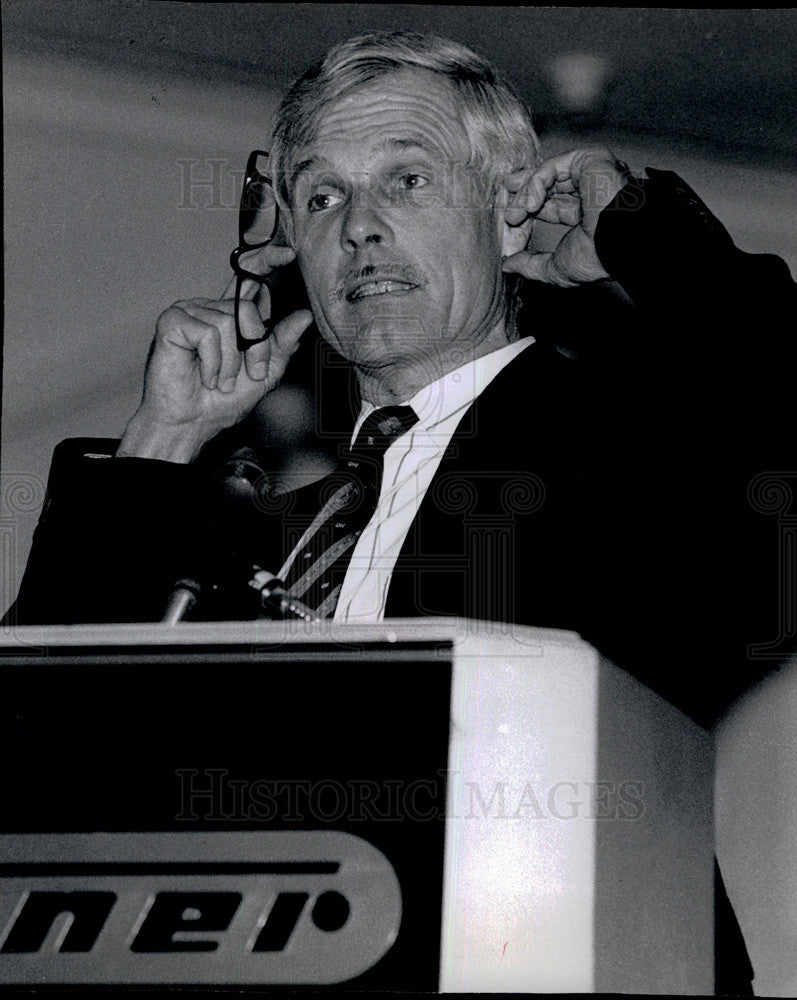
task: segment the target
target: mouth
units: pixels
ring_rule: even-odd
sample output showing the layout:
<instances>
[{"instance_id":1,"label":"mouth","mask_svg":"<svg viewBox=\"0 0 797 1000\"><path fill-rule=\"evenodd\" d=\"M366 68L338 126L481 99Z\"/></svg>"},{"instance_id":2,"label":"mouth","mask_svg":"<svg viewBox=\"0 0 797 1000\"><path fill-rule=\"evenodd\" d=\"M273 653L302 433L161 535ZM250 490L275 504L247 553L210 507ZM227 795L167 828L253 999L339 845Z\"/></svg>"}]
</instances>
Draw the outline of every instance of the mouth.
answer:
<instances>
[{"instance_id":1,"label":"mouth","mask_svg":"<svg viewBox=\"0 0 797 1000\"><path fill-rule=\"evenodd\" d=\"M352 303L377 296L403 294L410 292L419 287L417 284L400 280L387 278L386 279L366 281L357 285L345 295L347 301Z\"/></svg>"}]
</instances>

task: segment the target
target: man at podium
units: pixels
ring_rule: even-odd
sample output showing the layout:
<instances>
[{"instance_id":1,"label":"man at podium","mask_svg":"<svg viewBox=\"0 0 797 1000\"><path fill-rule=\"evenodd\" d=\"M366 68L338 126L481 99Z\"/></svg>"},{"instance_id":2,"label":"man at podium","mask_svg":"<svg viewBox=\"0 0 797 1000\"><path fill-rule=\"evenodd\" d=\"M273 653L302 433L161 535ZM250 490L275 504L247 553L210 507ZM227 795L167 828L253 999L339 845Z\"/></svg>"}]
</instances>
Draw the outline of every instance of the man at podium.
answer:
<instances>
[{"instance_id":1,"label":"man at podium","mask_svg":"<svg viewBox=\"0 0 797 1000\"><path fill-rule=\"evenodd\" d=\"M174 587L187 585L197 599L190 616L212 621L258 616L257 569L277 577L308 613L350 622L441 615L572 629L704 723L759 674L748 662L747 647L777 630L780 621L772 525L749 500L749 483L763 470L787 468L794 341L774 318L785 314L794 287L781 260L742 253L686 182L664 169L637 176L607 148L586 148L543 159L529 113L485 60L453 41L399 32L358 37L337 46L293 85L280 108L268 153L249 158L234 278L223 297L176 302L161 314L145 373L143 397L120 442L71 439L56 449L47 498L19 596L5 621L23 624L161 620ZM298 490L256 474L233 503L200 460L209 441L241 420L278 384L303 335L312 324L356 375L356 398L335 468ZM272 325L269 284L298 262L310 308L296 308ZM552 226L562 238L543 253L539 233Z\"/></svg>"},{"instance_id":2,"label":"man at podium","mask_svg":"<svg viewBox=\"0 0 797 1000\"><path fill-rule=\"evenodd\" d=\"M255 151L248 161L233 279L222 297L178 301L161 314L146 369L142 401L119 441L69 440L56 449L47 497L18 599L4 619L9 624L160 621L176 592L191 595L189 617L211 621L252 618L269 613L262 599L276 578L300 613L347 622L377 622L390 617L444 616L572 630L704 724L760 675L747 650L784 625L771 527L750 491L760 473L792 467L794 339L777 319L792 312L793 284L781 260L741 252L687 183L664 169L637 176L607 148L587 148L543 159L528 111L489 64L459 43L397 31L354 38L335 47L291 87L280 108L268 152ZM333 466L297 489L252 466L237 493L222 485L203 459L216 436L244 420L277 385L311 324L355 375L357 395ZM278 302L279 275L298 264L310 308ZM559 235L546 250L539 235L547 226Z\"/></svg>"}]
</instances>

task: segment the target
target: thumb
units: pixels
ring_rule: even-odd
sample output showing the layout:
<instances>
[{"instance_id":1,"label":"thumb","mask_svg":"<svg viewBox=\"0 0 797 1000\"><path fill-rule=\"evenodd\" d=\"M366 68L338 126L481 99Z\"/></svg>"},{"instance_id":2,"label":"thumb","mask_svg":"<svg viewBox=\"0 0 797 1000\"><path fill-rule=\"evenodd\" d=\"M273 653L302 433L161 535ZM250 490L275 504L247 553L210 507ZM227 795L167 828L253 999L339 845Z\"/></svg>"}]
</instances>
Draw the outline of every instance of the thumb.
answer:
<instances>
[{"instance_id":1,"label":"thumb","mask_svg":"<svg viewBox=\"0 0 797 1000\"><path fill-rule=\"evenodd\" d=\"M254 299L260 287L260 282L248 278L242 280L241 295L241 299ZM235 295L238 278L236 274L235 273L226 286L221 298L226 300L233 299Z\"/></svg>"},{"instance_id":2,"label":"thumb","mask_svg":"<svg viewBox=\"0 0 797 1000\"><path fill-rule=\"evenodd\" d=\"M305 309L300 309L283 319L275 326L270 338L272 346L271 360L276 369L281 363L283 371L290 358L298 348L301 337L310 325L313 319L312 311Z\"/></svg>"},{"instance_id":3,"label":"thumb","mask_svg":"<svg viewBox=\"0 0 797 1000\"><path fill-rule=\"evenodd\" d=\"M534 280L567 288L575 287L577 283L569 280L561 275L554 265L554 254L550 252L536 252L522 251L503 259L502 270L506 273L517 273L530 280Z\"/></svg>"}]
</instances>

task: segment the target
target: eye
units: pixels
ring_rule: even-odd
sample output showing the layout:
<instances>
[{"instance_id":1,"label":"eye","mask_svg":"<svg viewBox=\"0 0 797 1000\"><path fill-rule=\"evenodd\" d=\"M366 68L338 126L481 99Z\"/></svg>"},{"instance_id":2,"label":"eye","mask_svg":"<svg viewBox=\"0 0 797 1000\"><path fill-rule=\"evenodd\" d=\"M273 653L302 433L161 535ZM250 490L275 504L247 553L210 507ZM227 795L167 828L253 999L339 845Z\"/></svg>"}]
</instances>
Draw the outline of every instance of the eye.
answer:
<instances>
[{"instance_id":1,"label":"eye","mask_svg":"<svg viewBox=\"0 0 797 1000\"><path fill-rule=\"evenodd\" d=\"M399 179L399 184L402 190L409 191L418 189L426 186L429 182L429 178L417 173L405 173Z\"/></svg>"},{"instance_id":2,"label":"eye","mask_svg":"<svg viewBox=\"0 0 797 1000\"><path fill-rule=\"evenodd\" d=\"M339 194L329 193L317 193L310 197L307 203L307 208L309 212L319 212L333 207L341 202L342 198Z\"/></svg>"}]
</instances>

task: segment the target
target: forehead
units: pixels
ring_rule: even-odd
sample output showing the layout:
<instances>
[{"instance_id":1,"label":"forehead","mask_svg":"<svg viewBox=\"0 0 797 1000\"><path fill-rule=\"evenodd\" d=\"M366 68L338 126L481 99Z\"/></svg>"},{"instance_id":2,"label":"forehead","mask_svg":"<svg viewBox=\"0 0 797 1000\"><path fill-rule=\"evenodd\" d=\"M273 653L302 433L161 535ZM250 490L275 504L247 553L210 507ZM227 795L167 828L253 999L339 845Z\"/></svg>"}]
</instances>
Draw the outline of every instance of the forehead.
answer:
<instances>
[{"instance_id":1,"label":"forehead","mask_svg":"<svg viewBox=\"0 0 797 1000\"><path fill-rule=\"evenodd\" d=\"M314 159L366 161L383 153L417 146L437 156L457 161L468 160L470 147L457 96L452 84L442 75L427 70L406 69L391 73L355 87L325 107L311 141L293 152L292 165Z\"/></svg>"}]
</instances>

